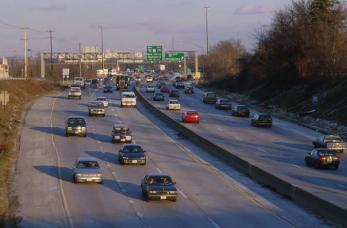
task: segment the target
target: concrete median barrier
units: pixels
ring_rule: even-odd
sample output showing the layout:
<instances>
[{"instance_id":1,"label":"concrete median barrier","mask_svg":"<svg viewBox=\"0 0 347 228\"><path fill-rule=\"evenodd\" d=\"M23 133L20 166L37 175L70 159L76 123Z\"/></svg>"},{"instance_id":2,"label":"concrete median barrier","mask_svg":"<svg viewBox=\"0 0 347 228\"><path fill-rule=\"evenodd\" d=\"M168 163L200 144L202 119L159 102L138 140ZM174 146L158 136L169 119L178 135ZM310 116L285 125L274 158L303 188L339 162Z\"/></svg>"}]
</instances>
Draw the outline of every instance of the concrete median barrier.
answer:
<instances>
[{"instance_id":1,"label":"concrete median barrier","mask_svg":"<svg viewBox=\"0 0 347 228\"><path fill-rule=\"evenodd\" d=\"M212 142L196 133L158 109L147 99L141 94L138 87L134 87L134 90L140 102L155 115L169 126L174 129L194 143L202 147L215 156L219 158L240 172L248 176L257 182L290 199L299 205L321 216L322 217L342 226L347 227L347 208L342 208L326 200L319 197L313 193L299 186L297 186L282 178L277 176L270 171L262 169L254 165L242 158L234 154L230 151Z\"/></svg>"}]
</instances>

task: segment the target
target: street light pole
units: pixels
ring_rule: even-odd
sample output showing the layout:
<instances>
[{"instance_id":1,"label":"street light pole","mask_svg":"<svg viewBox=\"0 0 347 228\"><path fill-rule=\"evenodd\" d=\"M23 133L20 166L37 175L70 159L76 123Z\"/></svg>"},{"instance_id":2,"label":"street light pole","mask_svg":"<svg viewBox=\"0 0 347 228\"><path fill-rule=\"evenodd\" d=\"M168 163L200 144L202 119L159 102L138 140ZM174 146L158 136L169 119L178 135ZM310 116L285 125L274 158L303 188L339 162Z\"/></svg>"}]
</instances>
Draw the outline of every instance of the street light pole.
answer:
<instances>
[{"instance_id":1,"label":"street light pole","mask_svg":"<svg viewBox=\"0 0 347 228\"><path fill-rule=\"evenodd\" d=\"M208 26L208 8L210 7L206 6L204 7L205 9L205 20L206 24L205 22L206 28L206 54L208 57L209 53L209 41Z\"/></svg>"},{"instance_id":2,"label":"street light pole","mask_svg":"<svg viewBox=\"0 0 347 228\"><path fill-rule=\"evenodd\" d=\"M101 24L100 28L101 36L101 42L102 56L102 70L103 72L105 68L104 63L104 46L103 41L104 43L103 38L103 28Z\"/></svg>"}]
</instances>

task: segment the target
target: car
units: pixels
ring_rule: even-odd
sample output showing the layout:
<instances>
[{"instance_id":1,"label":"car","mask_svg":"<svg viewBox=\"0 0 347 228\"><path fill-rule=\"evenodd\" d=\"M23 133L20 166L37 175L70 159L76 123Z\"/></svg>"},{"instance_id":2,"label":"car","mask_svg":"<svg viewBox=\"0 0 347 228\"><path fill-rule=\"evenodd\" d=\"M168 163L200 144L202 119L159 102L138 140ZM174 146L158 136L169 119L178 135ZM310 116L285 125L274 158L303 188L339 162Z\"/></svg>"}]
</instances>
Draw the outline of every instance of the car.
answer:
<instances>
[{"instance_id":1,"label":"car","mask_svg":"<svg viewBox=\"0 0 347 228\"><path fill-rule=\"evenodd\" d=\"M127 125L121 124L114 124L112 132L112 142L115 143L119 142L130 143L132 142L132 133Z\"/></svg>"},{"instance_id":2,"label":"car","mask_svg":"<svg viewBox=\"0 0 347 228\"><path fill-rule=\"evenodd\" d=\"M79 116L70 116L66 121L66 128L65 126L66 136L68 137L72 135L81 136L86 137L87 135L87 125L86 127L87 122L86 121L83 117Z\"/></svg>"},{"instance_id":3,"label":"car","mask_svg":"<svg viewBox=\"0 0 347 228\"><path fill-rule=\"evenodd\" d=\"M181 106L178 100L175 100L171 99L171 101L170 99L166 105L166 109L169 110L180 110L181 108Z\"/></svg>"},{"instance_id":4,"label":"car","mask_svg":"<svg viewBox=\"0 0 347 228\"><path fill-rule=\"evenodd\" d=\"M107 93L113 93L113 89L112 85L108 85L110 84L104 86L104 91L102 92Z\"/></svg>"},{"instance_id":5,"label":"car","mask_svg":"<svg viewBox=\"0 0 347 228\"><path fill-rule=\"evenodd\" d=\"M199 123L200 121L200 116L198 112L196 111L186 111L182 113L182 122L187 123Z\"/></svg>"},{"instance_id":6,"label":"car","mask_svg":"<svg viewBox=\"0 0 347 228\"><path fill-rule=\"evenodd\" d=\"M81 100L82 96L82 92L80 87L74 86L75 87L70 87L68 94L68 99L72 99L77 98Z\"/></svg>"},{"instance_id":7,"label":"car","mask_svg":"<svg viewBox=\"0 0 347 228\"><path fill-rule=\"evenodd\" d=\"M165 97L163 93L155 93L153 97L153 100L156 101L164 101Z\"/></svg>"},{"instance_id":8,"label":"car","mask_svg":"<svg viewBox=\"0 0 347 228\"><path fill-rule=\"evenodd\" d=\"M340 136L328 134L329 135L324 135L320 137L319 137L311 143L313 144L315 148L326 148L330 150L333 150L337 152L341 152L341 153L346 151L346 144Z\"/></svg>"},{"instance_id":9,"label":"car","mask_svg":"<svg viewBox=\"0 0 347 228\"><path fill-rule=\"evenodd\" d=\"M272 118L270 114L261 114L255 113L252 118L251 120L251 124L252 126L261 127L272 127Z\"/></svg>"},{"instance_id":10,"label":"car","mask_svg":"<svg viewBox=\"0 0 347 228\"><path fill-rule=\"evenodd\" d=\"M158 173L151 173L153 174L149 174L145 175L145 176L141 182L142 196L147 200L162 200L177 201L177 191L176 184L169 175Z\"/></svg>"},{"instance_id":11,"label":"car","mask_svg":"<svg viewBox=\"0 0 347 228\"><path fill-rule=\"evenodd\" d=\"M147 160L146 151L142 149L142 148L140 145L136 144L126 144L122 146L122 147L119 151L119 157L118 155L119 163L122 164L138 164L145 165Z\"/></svg>"},{"instance_id":12,"label":"car","mask_svg":"<svg viewBox=\"0 0 347 228\"><path fill-rule=\"evenodd\" d=\"M145 90L147 94L148 93L154 93L155 91L155 87L152 85L147 85Z\"/></svg>"},{"instance_id":13,"label":"car","mask_svg":"<svg viewBox=\"0 0 347 228\"><path fill-rule=\"evenodd\" d=\"M163 86L166 86L166 83L164 82L159 81L156 86L157 86L158 90L159 89Z\"/></svg>"},{"instance_id":14,"label":"car","mask_svg":"<svg viewBox=\"0 0 347 228\"><path fill-rule=\"evenodd\" d=\"M96 101L101 102L102 102L104 107L107 108L108 108L109 104L109 103L106 97L98 97L97 96Z\"/></svg>"},{"instance_id":15,"label":"car","mask_svg":"<svg viewBox=\"0 0 347 228\"><path fill-rule=\"evenodd\" d=\"M137 103L136 96L134 92L132 91L123 91L122 89L121 96L121 107L136 107Z\"/></svg>"},{"instance_id":16,"label":"car","mask_svg":"<svg viewBox=\"0 0 347 228\"><path fill-rule=\"evenodd\" d=\"M178 98L180 97L180 92L177 90L172 90L169 95L169 97Z\"/></svg>"},{"instance_id":17,"label":"car","mask_svg":"<svg viewBox=\"0 0 347 228\"><path fill-rule=\"evenodd\" d=\"M73 85L74 84L79 84L81 88L85 88L85 79L82 77L74 77Z\"/></svg>"},{"instance_id":18,"label":"car","mask_svg":"<svg viewBox=\"0 0 347 228\"><path fill-rule=\"evenodd\" d=\"M98 79L92 79L91 83L91 87L94 88L98 88L99 87L99 83Z\"/></svg>"},{"instance_id":19,"label":"car","mask_svg":"<svg viewBox=\"0 0 347 228\"><path fill-rule=\"evenodd\" d=\"M218 98L216 104L216 109L229 110L233 109L232 108L232 103L229 99L223 98Z\"/></svg>"},{"instance_id":20,"label":"car","mask_svg":"<svg viewBox=\"0 0 347 228\"><path fill-rule=\"evenodd\" d=\"M217 100L217 96L215 92L206 92L205 94L204 92L203 99L203 103L208 104L215 104Z\"/></svg>"},{"instance_id":21,"label":"car","mask_svg":"<svg viewBox=\"0 0 347 228\"><path fill-rule=\"evenodd\" d=\"M146 76L146 82L148 83L149 82L153 82L153 77L151 76Z\"/></svg>"},{"instance_id":22,"label":"car","mask_svg":"<svg viewBox=\"0 0 347 228\"><path fill-rule=\"evenodd\" d=\"M326 149L327 148L316 148L306 154L305 159L305 164L308 166L312 166L316 168L319 168L330 167L334 169L338 169L340 163L340 159L336 154L334 151Z\"/></svg>"},{"instance_id":23,"label":"car","mask_svg":"<svg viewBox=\"0 0 347 228\"><path fill-rule=\"evenodd\" d=\"M88 106L89 116L101 116L105 117L106 115L105 107L104 106L103 102L97 101L93 102L90 102Z\"/></svg>"},{"instance_id":24,"label":"car","mask_svg":"<svg viewBox=\"0 0 347 228\"><path fill-rule=\"evenodd\" d=\"M233 116L242 117L248 117L250 116L250 112L249 108L245 105L236 105L232 107L231 115Z\"/></svg>"},{"instance_id":25,"label":"car","mask_svg":"<svg viewBox=\"0 0 347 228\"><path fill-rule=\"evenodd\" d=\"M188 94L194 94L194 90L193 86L186 86L185 89L185 93Z\"/></svg>"},{"instance_id":26,"label":"car","mask_svg":"<svg viewBox=\"0 0 347 228\"><path fill-rule=\"evenodd\" d=\"M91 84L92 80L90 79L86 79L85 82L85 86L87 87L91 86Z\"/></svg>"},{"instance_id":27,"label":"car","mask_svg":"<svg viewBox=\"0 0 347 228\"><path fill-rule=\"evenodd\" d=\"M160 92L165 93L170 93L171 91L171 89L167 86L163 86L160 88Z\"/></svg>"},{"instance_id":28,"label":"car","mask_svg":"<svg viewBox=\"0 0 347 228\"><path fill-rule=\"evenodd\" d=\"M176 81L174 84L175 88L178 89L184 89L184 82L182 81Z\"/></svg>"},{"instance_id":29,"label":"car","mask_svg":"<svg viewBox=\"0 0 347 228\"><path fill-rule=\"evenodd\" d=\"M73 179L74 183L89 182L100 183L100 185L103 181L102 172L102 170L98 162L95 158L89 157L81 157L76 160L74 167L73 165Z\"/></svg>"}]
</instances>

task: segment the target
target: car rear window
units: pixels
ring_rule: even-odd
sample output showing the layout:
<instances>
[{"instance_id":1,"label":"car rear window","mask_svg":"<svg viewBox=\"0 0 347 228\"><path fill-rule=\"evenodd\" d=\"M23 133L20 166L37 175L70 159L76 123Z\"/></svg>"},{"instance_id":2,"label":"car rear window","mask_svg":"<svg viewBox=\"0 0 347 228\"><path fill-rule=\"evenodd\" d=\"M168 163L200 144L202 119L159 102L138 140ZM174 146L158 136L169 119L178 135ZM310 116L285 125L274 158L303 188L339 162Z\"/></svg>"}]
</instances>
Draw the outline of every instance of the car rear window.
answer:
<instances>
[{"instance_id":1,"label":"car rear window","mask_svg":"<svg viewBox=\"0 0 347 228\"><path fill-rule=\"evenodd\" d=\"M79 161L77 165L77 168L86 168L90 169L88 168L93 169L93 168L95 169L99 168L99 165L97 161Z\"/></svg>"},{"instance_id":2,"label":"car rear window","mask_svg":"<svg viewBox=\"0 0 347 228\"><path fill-rule=\"evenodd\" d=\"M169 101L170 104L179 104L179 102L177 101Z\"/></svg>"},{"instance_id":3,"label":"car rear window","mask_svg":"<svg viewBox=\"0 0 347 228\"><path fill-rule=\"evenodd\" d=\"M216 94L214 93L208 93L207 92L206 97L212 98L216 97Z\"/></svg>"},{"instance_id":4,"label":"car rear window","mask_svg":"<svg viewBox=\"0 0 347 228\"><path fill-rule=\"evenodd\" d=\"M122 152L125 153L139 153L143 152L142 148L139 146L126 146L124 147Z\"/></svg>"},{"instance_id":5,"label":"car rear window","mask_svg":"<svg viewBox=\"0 0 347 228\"><path fill-rule=\"evenodd\" d=\"M343 140L338 136L325 136L325 141L330 142L340 142Z\"/></svg>"},{"instance_id":6,"label":"car rear window","mask_svg":"<svg viewBox=\"0 0 347 228\"><path fill-rule=\"evenodd\" d=\"M108 99L104 98L97 98L97 101L106 101Z\"/></svg>"},{"instance_id":7,"label":"car rear window","mask_svg":"<svg viewBox=\"0 0 347 228\"><path fill-rule=\"evenodd\" d=\"M69 119L68 119L67 123L70 124L84 124L82 125L86 124L85 120L81 118L71 118Z\"/></svg>"},{"instance_id":8,"label":"car rear window","mask_svg":"<svg viewBox=\"0 0 347 228\"><path fill-rule=\"evenodd\" d=\"M264 120L270 120L271 118L271 116L269 115L261 115L260 114L259 119Z\"/></svg>"},{"instance_id":9,"label":"car rear window","mask_svg":"<svg viewBox=\"0 0 347 228\"><path fill-rule=\"evenodd\" d=\"M237 106L237 110L244 110L248 109L247 106L239 105L241 106Z\"/></svg>"},{"instance_id":10,"label":"car rear window","mask_svg":"<svg viewBox=\"0 0 347 228\"><path fill-rule=\"evenodd\" d=\"M188 111L187 114L190 115L197 115L199 113L192 111Z\"/></svg>"},{"instance_id":11,"label":"car rear window","mask_svg":"<svg viewBox=\"0 0 347 228\"><path fill-rule=\"evenodd\" d=\"M170 185L172 184L172 180L171 177L167 176L150 176L148 179L148 184L151 185Z\"/></svg>"}]
</instances>

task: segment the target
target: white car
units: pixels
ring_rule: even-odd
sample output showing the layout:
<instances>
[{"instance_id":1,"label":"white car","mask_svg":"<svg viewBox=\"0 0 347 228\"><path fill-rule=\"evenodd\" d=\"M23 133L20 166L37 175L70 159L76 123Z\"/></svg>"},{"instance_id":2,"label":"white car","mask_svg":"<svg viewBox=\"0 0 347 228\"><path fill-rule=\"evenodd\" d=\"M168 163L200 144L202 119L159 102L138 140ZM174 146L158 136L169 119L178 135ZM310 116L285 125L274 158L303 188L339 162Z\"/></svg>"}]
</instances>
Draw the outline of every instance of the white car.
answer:
<instances>
[{"instance_id":1,"label":"white car","mask_svg":"<svg viewBox=\"0 0 347 228\"><path fill-rule=\"evenodd\" d=\"M147 85L146 88L146 93L154 93L155 91L155 87L152 85Z\"/></svg>"},{"instance_id":2,"label":"white car","mask_svg":"<svg viewBox=\"0 0 347 228\"><path fill-rule=\"evenodd\" d=\"M109 103L106 97L98 97L97 96L96 101L102 102L105 108L108 108L109 104Z\"/></svg>"},{"instance_id":3,"label":"white car","mask_svg":"<svg viewBox=\"0 0 347 228\"><path fill-rule=\"evenodd\" d=\"M169 100L166 106L167 110L180 110L181 108L181 106L178 100Z\"/></svg>"},{"instance_id":4,"label":"white car","mask_svg":"<svg viewBox=\"0 0 347 228\"><path fill-rule=\"evenodd\" d=\"M134 92L130 91L125 91L121 93L121 107L136 107L136 94L135 96Z\"/></svg>"},{"instance_id":5,"label":"white car","mask_svg":"<svg viewBox=\"0 0 347 228\"><path fill-rule=\"evenodd\" d=\"M153 77L151 76L147 76L146 78L146 82L153 82Z\"/></svg>"},{"instance_id":6,"label":"white car","mask_svg":"<svg viewBox=\"0 0 347 228\"><path fill-rule=\"evenodd\" d=\"M68 93L68 99L76 98L81 99L82 95L81 89L78 87L71 87Z\"/></svg>"}]
</instances>

